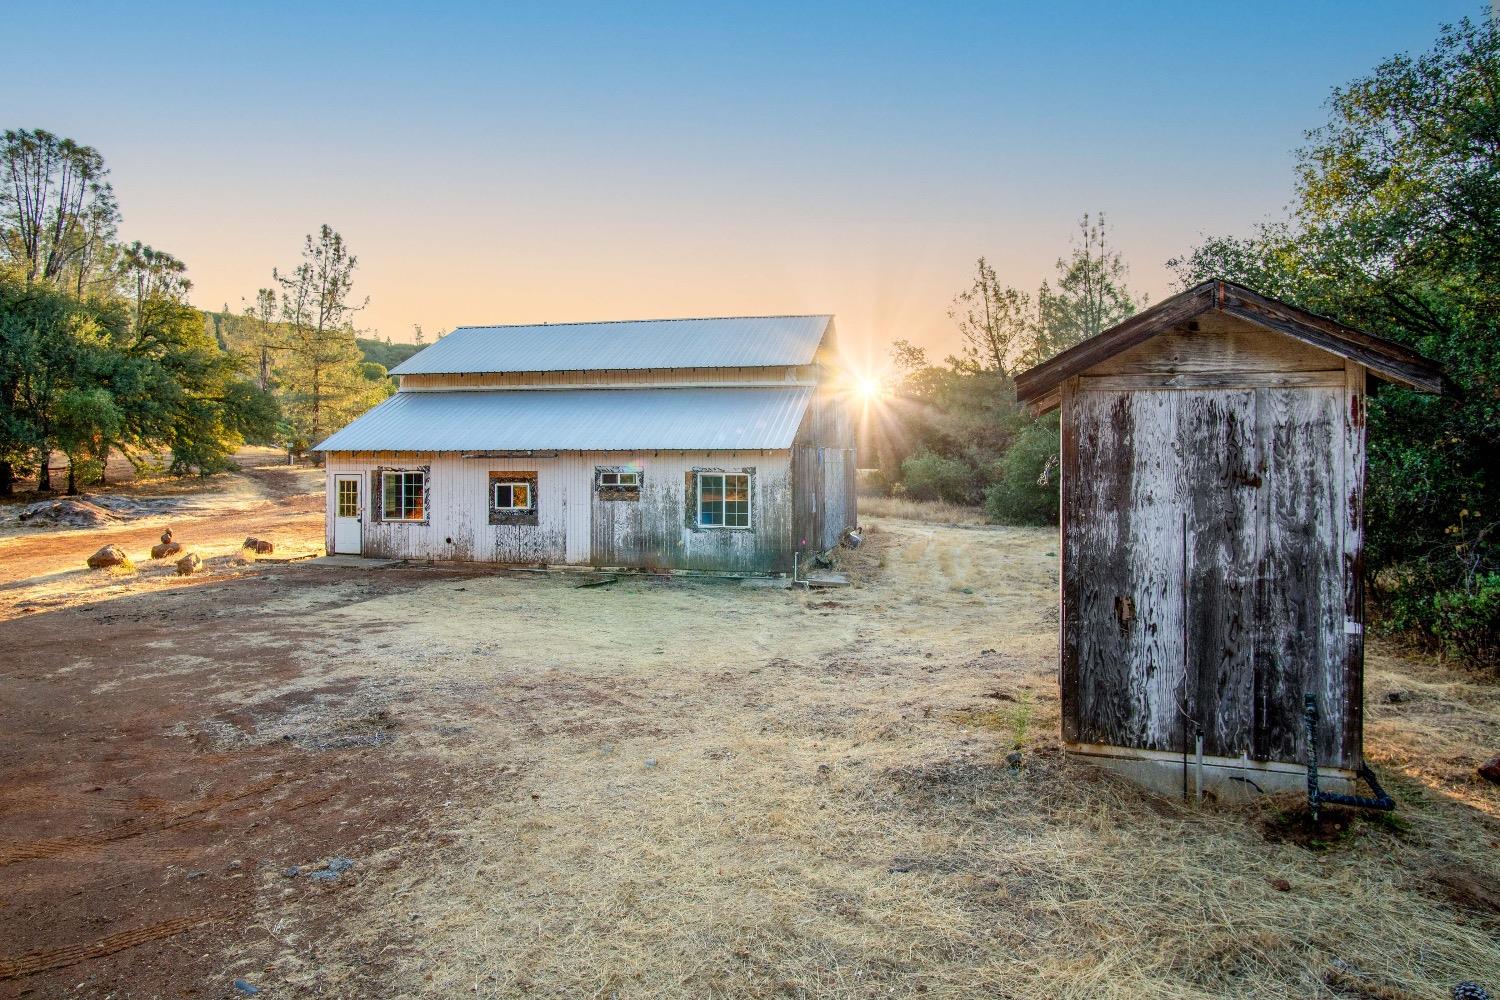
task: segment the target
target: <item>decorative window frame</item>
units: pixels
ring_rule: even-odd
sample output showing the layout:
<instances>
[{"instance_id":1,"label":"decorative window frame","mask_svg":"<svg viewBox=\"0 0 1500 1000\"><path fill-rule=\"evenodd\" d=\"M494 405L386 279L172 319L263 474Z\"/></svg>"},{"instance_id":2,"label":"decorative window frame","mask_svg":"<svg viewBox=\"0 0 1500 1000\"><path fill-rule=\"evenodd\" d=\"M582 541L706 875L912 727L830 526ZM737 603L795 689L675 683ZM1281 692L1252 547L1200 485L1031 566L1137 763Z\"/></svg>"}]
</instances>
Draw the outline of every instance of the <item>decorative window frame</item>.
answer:
<instances>
[{"instance_id":1,"label":"decorative window frame","mask_svg":"<svg viewBox=\"0 0 1500 1000\"><path fill-rule=\"evenodd\" d=\"M486 485L486 505L488 512L488 522L492 525L516 525L535 526L539 524L537 483L539 475L533 471L517 471L493 470L488 473ZM508 483L525 483L529 485L531 505L530 510L497 509L494 505L495 484L503 482Z\"/></svg>"},{"instance_id":2,"label":"decorative window frame","mask_svg":"<svg viewBox=\"0 0 1500 1000\"><path fill-rule=\"evenodd\" d=\"M645 478L643 470L637 466L596 466L594 474L594 493L596 498L602 501L639 501ZM636 486L605 485L602 481L606 474L621 474L634 474L636 478Z\"/></svg>"},{"instance_id":3,"label":"decorative window frame","mask_svg":"<svg viewBox=\"0 0 1500 1000\"><path fill-rule=\"evenodd\" d=\"M429 525L431 515L431 492L432 478L430 465L412 466L376 467L370 471L370 518L372 522L399 525ZM419 519L392 519L384 517L383 506L383 476L388 473L410 473L420 472L423 476L423 517Z\"/></svg>"},{"instance_id":4,"label":"decorative window frame","mask_svg":"<svg viewBox=\"0 0 1500 1000\"><path fill-rule=\"evenodd\" d=\"M685 527L690 531L709 532L753 533L757 530L756 473L756 467L733 468L708 467L696 467L684 473L684 509ZM705 525L699 523L699 503L700 491L699 480L701 474L719 474L745 475L748 480L749 524L745 526Z\"/></svg>"}]
</instances>

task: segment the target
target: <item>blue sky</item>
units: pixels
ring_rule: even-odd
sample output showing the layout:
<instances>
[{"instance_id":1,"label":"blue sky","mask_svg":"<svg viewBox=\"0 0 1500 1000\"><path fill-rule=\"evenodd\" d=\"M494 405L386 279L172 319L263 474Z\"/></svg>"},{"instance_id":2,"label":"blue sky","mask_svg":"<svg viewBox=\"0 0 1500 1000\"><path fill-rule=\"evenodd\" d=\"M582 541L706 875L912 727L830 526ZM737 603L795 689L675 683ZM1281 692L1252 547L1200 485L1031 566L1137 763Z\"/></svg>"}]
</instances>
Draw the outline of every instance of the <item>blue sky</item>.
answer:
<instances>
[{"instance_id":1,"label":"blue sky","mask_svg":"<svg viewBox=\"0 0 1500 1000\"><path fill-rule=\"evenodd\" d=\"M945 306L983 253L1009 282L1031 289L1052 270L1084 211L1105 210L1138 288L1157 299L1171 290L1164 262L1206 233L1236 233L1282 213L1292 193L1294 150L1323 119L1328 91L1397 52L1427 49L1442 22L1487 14L1486 4L1435 2L656 5L373 4L345 9L292 5L220 12L199 4L36 4L0 10L0 32L30 41L8 49L3 126L48 128L98 147L106 156L125 215L124 232L187 260L200 307L236 306L296 258L302 235L326 221L343 232L361 259L359 292L372 300L360 323L396 339L466 323L781 312L837 312L843 338L875 354L900 336L946 351L955 345Z\"/></svg>"}]
</instances>

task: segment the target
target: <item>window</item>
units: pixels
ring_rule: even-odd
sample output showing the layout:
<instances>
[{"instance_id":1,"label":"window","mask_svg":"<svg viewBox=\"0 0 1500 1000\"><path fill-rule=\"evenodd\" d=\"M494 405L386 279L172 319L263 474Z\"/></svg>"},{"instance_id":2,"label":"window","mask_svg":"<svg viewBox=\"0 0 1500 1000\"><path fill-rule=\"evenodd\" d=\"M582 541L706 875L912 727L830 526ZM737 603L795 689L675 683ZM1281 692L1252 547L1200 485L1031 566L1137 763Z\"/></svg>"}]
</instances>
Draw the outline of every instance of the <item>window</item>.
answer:
<instances>
[{"instance_id":1,"label":"window","mask_svg":"<svg viewBox=\"0 0 1500 1000\"><path fill-rule=\"evenodd\" d=\"M704 527L745 528L750 527L750 476L746 473L705 473L698 474L698 525Z\"/></svg>"},{"instance_id":2,"label":"window","mask_svg":"<svg viewBox=\"0 0 1500 1000\"><path fill-rule=\"evenodd\" d=\"M382 519L390 521L424 521L426 514L425 504L426 496L426 473L422 471L382 471L381 483Z\"/></svg>"},{"instance_id":3,"label":"window","mask_svg":"<svg viewBox=\"0 0 1500 1000\"><path fill-rule=\"evenodd\" d=\"M497 480L491 483L491 505L494 510L505 512L524 512L532 510L534 506L533 487L531 481L517 480Z\"/></svg>"},{"instance_id":4,"label":"window","mask_svg":"<svg viewBox=\"0 0 1500 1000\"><path fill-rule=\"evenodd\" d=\"M601 500L614 500L635 501L640 499L642 480L642 473L638 468L624 467L598 467L596 471L596 496Z\"/></svg>"},{"instance_id":5,"label":"window","mask_svg":"<svg viewBox=\"0 0 1500 1000\"><path fill-rule=\"evenodd\" d=\"M340 518L355 518L359 516L359 483L357 479L341 478L337 482L336 516Z\"/></svg>"}]
</instances>

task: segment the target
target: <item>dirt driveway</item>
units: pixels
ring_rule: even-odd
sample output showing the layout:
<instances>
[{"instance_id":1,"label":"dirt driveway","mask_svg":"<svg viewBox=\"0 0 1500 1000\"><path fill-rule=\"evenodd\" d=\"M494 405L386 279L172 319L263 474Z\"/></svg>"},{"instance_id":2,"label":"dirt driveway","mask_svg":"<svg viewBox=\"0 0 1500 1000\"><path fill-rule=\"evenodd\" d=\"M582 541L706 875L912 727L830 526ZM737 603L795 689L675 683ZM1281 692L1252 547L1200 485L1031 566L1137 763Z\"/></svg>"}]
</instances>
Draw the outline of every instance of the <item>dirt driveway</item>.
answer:
<instances>
[{"instance_id":1,"label":"dirt driveway","mask_svg":"<svg viewBox=\"0 0 1500 1000\"><path fill-rule=\"evenodd\" d=\"M304 564L228 568L207 579L88 588L0 624L0 996L231 997L237 977L276 997L620 996L1439 997L1458 979L1500 980L1494 888L1500 878L1500 794L1469 777L1481 751L1500 742L1500 701L1491 682L1377 651L1370 666L1371 752L1403 806L1396 822L1359 818L1299 837L1292 803L1201 810L1149 796L1065 760L1056 748L1054 535L1046 531L959 527L881 520L848 566L857 586L822 594L750 589L723 582L630 578L582 589L580 579L459 567L321 568Z\"/></svg>"}]
</instances>

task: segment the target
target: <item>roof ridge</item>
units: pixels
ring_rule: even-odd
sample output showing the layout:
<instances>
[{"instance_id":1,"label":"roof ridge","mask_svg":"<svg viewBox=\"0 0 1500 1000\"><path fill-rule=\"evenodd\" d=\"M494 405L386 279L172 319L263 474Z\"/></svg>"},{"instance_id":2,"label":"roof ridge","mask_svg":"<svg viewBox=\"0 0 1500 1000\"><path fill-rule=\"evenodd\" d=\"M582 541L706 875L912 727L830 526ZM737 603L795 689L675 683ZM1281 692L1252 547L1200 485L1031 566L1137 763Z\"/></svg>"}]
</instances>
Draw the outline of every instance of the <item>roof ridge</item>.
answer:
<instances>
[{"instance_id":1,"label":"roof ridge","mask_svg":"<svg viewBox=\"0 0 1500 1000\"><path fill-rule=\"evenodd\" d=\"M645 318L622 320L603 320L469 325L456 326L450 333L462 330L488 330L575 326L621 325L674 322L686 323L724 321L722 320L833 318L833 313L811 313L807 314L773 314Z\"/></svg>"}]
</instances>

